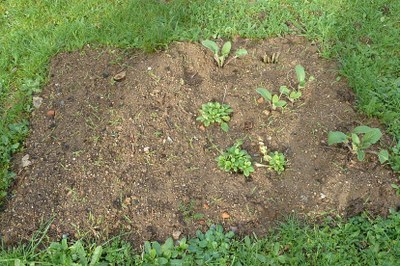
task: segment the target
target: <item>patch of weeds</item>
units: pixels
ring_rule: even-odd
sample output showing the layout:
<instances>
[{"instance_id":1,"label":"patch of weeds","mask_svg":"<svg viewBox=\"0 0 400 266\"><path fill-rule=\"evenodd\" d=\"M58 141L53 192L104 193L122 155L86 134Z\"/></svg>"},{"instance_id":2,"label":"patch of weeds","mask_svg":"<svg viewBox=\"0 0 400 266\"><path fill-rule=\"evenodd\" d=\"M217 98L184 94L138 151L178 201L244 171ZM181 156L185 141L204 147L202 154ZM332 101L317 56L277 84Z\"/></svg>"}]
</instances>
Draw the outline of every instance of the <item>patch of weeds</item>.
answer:
<instances>
[{"instance_id":1,"label":"patch of weeds","mask_svg":"<svg viewBox=\"0 0 400 266\"><path fill-rule=\"evenodd\" d=\"M247 55L247 50L243 49L238 49L235 53L235 55L228 60L226 61L231 51L232 46L230 41L225 42L222 47L220 56L220 48L217 44L217 43L211 40L205 40L201 42L203 46L204 46L212 51L214 55L214 59L219 67L221 68L226 65L230 63L233 60L242 56Z\"/></svg>"},{"instance_id":2,"label":"patch of weeds","mask_svg":"<svg viewBox=\"0 0 400 266\"><path fill-rule=\"evenodd\" d=\"M201 115L195 120L200 121L204 124L205 127L211 126L210 125L215 123L220 125L222 130L225 132L229 131L229 128L228 123L230 120L230 115L233 111L229 105L217 102L208 102L210 103L203 104L201 109L199 111Z\"/></svg>"},{"instance_id":3,"label":"patch of weeds","mask_svg":"<svg viewBox=\"0 0 400 266\"><path fill-rule=\"evenodd\" d=\"M366 126L362 125L357 127L353 129L353 131L347 134L339 131L330 131L328 135L328 145L332 145L342 143L353 153L356 154L359 161L363 161L365 157L366 151L371 146L379 141L382 135L382 134L379 128L373 128Z\"/></svg>"},{"instance_id":4,"label":"patch of weeds","mask_svg":"<svg viewBox=\"0 0 400 266\"><path fill-rule=\"evenodd\" d=\"M287 163L285 155L283 153L276 151L272 152L268 152L267 146L266 146L261 138L259 138L259 149L262 156L262 160L261 163L256 164L257 167L266 167L270 170L271 170L275 171L278 175L282 174L286 167ZM268 165L261 164L264 161L268 162Z\"/></svg>"},{"instance_id":5,"label":"patch of weeds","mask_svg":"<svg viewBox=\"0 0 400 266\"><path fill-rule=\"evenodd\" d=\"M249 177L251 173L255 171L252 165L251 158L247 151L242 149L241 146L244 142L241 140L237 140L235 144L227 149L223 154L217 157L218 167L222 170L229 172L234 171L232 172L237 172L242 173L245 177Z\"/></svg>"},{"instance_id":6,"label":"patch of weeds","mask_svg":"<svg viewBox=\"0 0 400 266\"><path fill-rule=\"evenodd\" d=\"M192 221L193 220L199 220L204 218L204 214L200 213L196 213L195 210L196 204L195 200L190 200L188 204L182 203L181 202L178 208L178 209L181 213L185 222L188 223Z\"/></svg>"},{"instance_id":7,"label":"patch of weeds","mask_svg":"<svg viewBox=\"0 0 400 266\"><path fill-rule=\"evenodd\" d=\"M188 244L186 243L186 239L184 238L179 241L176 246L172 238L168 238L162 245L157 242L152 242L146 241L144 244L143 252L141 256L137 255L135 261L140 262L144 265L182 265L186 262L185 256L188 248ZM187 258L190 259L190 257Z\"/></svg>"}]
</instances>

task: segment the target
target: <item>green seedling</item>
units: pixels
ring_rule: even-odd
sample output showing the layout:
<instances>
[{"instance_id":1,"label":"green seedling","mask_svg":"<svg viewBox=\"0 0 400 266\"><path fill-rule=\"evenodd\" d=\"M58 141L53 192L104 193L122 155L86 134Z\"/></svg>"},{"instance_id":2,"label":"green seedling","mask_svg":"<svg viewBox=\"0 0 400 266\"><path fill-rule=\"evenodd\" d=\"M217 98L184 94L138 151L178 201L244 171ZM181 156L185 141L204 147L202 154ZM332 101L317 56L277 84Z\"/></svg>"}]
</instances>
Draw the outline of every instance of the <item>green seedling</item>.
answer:
<instances>
[{"instance_id":1,"label":"green seedling","mask_svg":"<svg viewBox=\"0 0 400 266\"><path fill-rule=\"evenodd\" d=\"M272 170L278 173L279 175L285 170L286 166L286 159L284 154L280 152L276 151L268 153L268 149L260 137L259 139L259 149L262 156L262 161L264 161L268 162L268 165L260 164L256 164L257 167L266 167L270 170Z\"/></svg>"},{"instance_id":2,"label":"green seedling","mask_svg":"<svg viewBox=\"0 0 400 266\"><path fill-rule=\"evenodd\" d=\"M221 155L217 159L218 165L220 169L229 172L233 171L234 172L239 172L244 174L247 178L250 174L250 173L254 172L254 168L252 166L251 158L246 150L241 149L241 145L243 144L243 140L237 140L235 144L229 148Z\"/></svg>"},{"instance_id":3,"label":"green seedling","mask_svg":"<svg viewBox=\"0 0 400 266\"><path fill-rule=\"evenodd\" d=\"M256 91L258 93L265 99L265 101L270 103L272 110L276 110L277 108L281 108L283 109L287 104L287 102L283 100L280 99L281 95L274 95L268 90L264 88L257 88Z\"/></svg>"},{"instance_id":4,"label":"green seedling","mask_svg":"<svg viewBox=\"0 0 400 266\"><path fill-rule=\"evenodd\" d=\"M242 56L247 55L247 50L243 49L238 49L235 53L234 57L233 57L228 60L226 60L231 52L231 48L232 46L230 41L224 43L221 50L221 56L220 53L220 49L218 45L214 41L210 40L204 40L203 42L202 40L202 45L209 49L213 52L214 56L214 59L219 67L221 67L221 68L229 63L233 60L237 58Z\"/></svg>"},{"instance_id":5,"label":"green seedling","mask_svg":"<svg viewBox=\"0 0 400 266\"><path fill-rule=\"evenodd\" d=\"M300 91L291 90L286 87L288 86L281 86L279 92L280 90L281 95L285 95L288 99L292 103L299 99L302 95L302 92Z\"/></svg>"},{"instance_id":6,"label":"green seedling","mask_svg":"<svg viewBox=\"0 0 400 266\"><path fill-rule=\"evenodd\" d=\"M301 65L296 65L295 68L296 75L298 83L298 89L301 89L305 87L306 79L305 70L303 66Z\"/></svg>"},{"instance_id":7,"label":"green seedling","mask_svg":"<svg viewBox=\"0 0 400 266\"><path fill-rule=\"evenodd\" d=\"M227 122L231 121L230 120L230 115L233 111L229 105L228 104L224 104L217 102L210 102L202 105L202 109L199 110L199 111L201 115L195 120L201 121L204 125L206 127L210 126L210 125L215 123L220 124L222 130L225 132L229 131L229 127Z\"/></svg>"},{"instance_id":8,"label":"green seedling","mask_svg":"<svg viewBox=\"0 0 400 266\"><path fill-rule=\"evenodd\" d=\"M333 131L329 132L328 137L328 144L330 145L342 143L347 147L348 147L350 151L356 154L359 161L363 161L365 157L366 150L371 146L379 141L382 135L382 134L379 128L373 128L366 126L358 126L351 132L347 134L339 131ZM386 154L381 151L381 155L382 161Z\"/></svg>"}]
</instances>

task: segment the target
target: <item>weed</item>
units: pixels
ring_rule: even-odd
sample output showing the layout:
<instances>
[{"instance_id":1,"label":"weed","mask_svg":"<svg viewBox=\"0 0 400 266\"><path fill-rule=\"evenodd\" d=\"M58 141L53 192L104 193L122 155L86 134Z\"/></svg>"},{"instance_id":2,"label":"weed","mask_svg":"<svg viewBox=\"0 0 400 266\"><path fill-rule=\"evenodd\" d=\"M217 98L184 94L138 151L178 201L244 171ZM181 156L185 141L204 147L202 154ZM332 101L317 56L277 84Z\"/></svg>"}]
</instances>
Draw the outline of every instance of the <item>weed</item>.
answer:
<instances>
[{"instance_id":1,"label":"weed","mask_svg":"<svg viewBox=\"0 0 400 266\"><path fill-rule=\"evenodd\" d=\"M373 128L366 126L362 125L357 127L353 129L353 131L347 134L339 131L330 131L328 135L328 144L331 145L335 144L342 143L347 147L348 147L350 151L356 154L359 161L363 161L365 157L366 150L371 146L379 141L382 135L382 134L379 128Z\"/></svg>"},{"instance_id":2,"label":"weed","mask_svg":"<svg viewBox=\"0 0 400 266\"><path fill-rule=\"evenodd\" d=\"M230 115L233 111L229 105L228 104L224 104L217 102L208 102L210 103L203 104L201 110L199 110L200 114L201 114L196 120L200 121L205 125L203 126L207 127L214 123L220 124L222 130L226 132L229 131L229 127L227 122L231 121L230 120Z\"/></svg>"},{"instance_id":3,"label":"weed","mask_svg":"<svg viewBox=\"0 0 400 266\"><path fill-rule=\"evenodd\" d=\"M272 110L276 110L278 108L282 108L282 109L286 106L287 102L283 100L280 99L281 95L274 95L268 90L264 88L257 88L256 91L258 93L264 98L266 102L268 102L271 106Z\"/></svg>"},{"instance_id":4,"label":"weed","mask_svg":"<svg viewBox=\"0 0 400 266\"><path fill-rule=\"evenodd\" d=\"M400 173L400 139L397 144L389 150L391 151L389 158L389 163L393 171L397 173Z\"/></svg>"},{"instance_id":5,"label":"weed","mask_svg":"<svg viewBox=\"0 0 400 266\"><path fill-rule=\"evenodd\" d=\"M247 178L253 171L254 173L254 168L252 167L251 158L246 150L241 149L241 145L243 144L243 140L237 140L235 144L229 148L221 155L217 159L218 165L220 169L225 171L230 173L230 171L243 173Z\"/></svg>"},{"instance_id":6,"label":"weed","mask_svg":"<svg viewBox=\"0 0 400 266\"><path fill-rule=\"evenodd\" d=\"M195 200L190 200L190 201L188 204L180 203L178 209L182 214L185 222L188 223L192 221L193 220L199 220L203 218L204 218L204 214L200 213L197 213L193 210L195 210L196 204Z\"/></svg>"},{"instance_id":7,"label":"weed","mask_svg":"<svg viewBox=\"0 0 400 266\"><path fill-rule=\"evenodd\" d=\"M234 57L233 57L226 61L230 53L231 49L232 46L230 41L225 42L222 47L220 56L220 49L219 47L214 41L210 40L204 40L203 42L202 40L202 45L209 49L213 52L214 56L214 59L219 67L222 68L223 66L228 64L233 60L237 58L242 56L247 55L247 50L243 49L238 49L235 53Z\"/></svg>"}]
</instances>

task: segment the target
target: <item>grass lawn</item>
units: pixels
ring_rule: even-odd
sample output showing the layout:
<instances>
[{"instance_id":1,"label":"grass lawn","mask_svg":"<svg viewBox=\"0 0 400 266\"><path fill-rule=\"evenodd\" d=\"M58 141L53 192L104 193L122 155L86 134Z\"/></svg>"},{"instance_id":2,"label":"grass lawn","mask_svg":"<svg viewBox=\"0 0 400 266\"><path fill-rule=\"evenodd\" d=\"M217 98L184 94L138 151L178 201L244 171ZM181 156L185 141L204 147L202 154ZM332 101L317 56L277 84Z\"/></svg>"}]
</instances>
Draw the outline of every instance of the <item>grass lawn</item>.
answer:
<instances>
[{"instance_id":1,"label":"grass lawn","mask_svg":"<svg viewBox=\"0 0 400 266\"><path fill-rule=\"evenodd\" d=\"M357 108L365 114L379 118L393 137L394 145L400 137L400 2L387 0L365 1L324 0L304 1L286 0L258 1L232 0L205 1L187 0L163 1L90 0L86 1L57 1L53 0L33 1L8 0L0 2L0 201L4 200L14 175L10 170L11 155L24 148L21 143L29 132L29 116L32 109L32 95L39 92L47 80L48 63L51 57L59 52L79 49L88 44L93 45L143 49L149 51L166 48L169 43L178 40L199 41L206 38L221 37L228 39L238 35L250 38L263 38L288 34L303 35L319 44L321 56L339 61L342 74L357 95ZM230 236L214 230L210 234L219 239L214 242L201 242L202 236L188 241L190 247L171 248L181 257L185 254L192 254L190 259L214 258L211 251L218 250L216 259L222 258L229 262L242 261L243 265L256 265L264 262L298 264L308 263L322 265L334 262L345 264L380 264L393 265L399 250L400 231L398 214L394 214L386 220L370 220L366 218L356 218L348 222L335 223L334 227L324 226L320 228L304 227L289 222L278 229L279 233L261 240L230 240ZM86 246L86 252L77 244L68 247L62 243L38 254L33 247L20 247L13 251L2 251L0 259L18 257L21 261L50 260L73 254L81 258L86 257L96 258L101 250L93 245ZM105 254L112 254L110 261L130 258L138 262L142 260L152 263L152 256L170 258L148 247L148 254L142 258L134 258L127 243L112 241L103 247ZM396 161L400 166L400 158ZM300 247L306 243L305 249Z\"/></svg>"}]
</instances>

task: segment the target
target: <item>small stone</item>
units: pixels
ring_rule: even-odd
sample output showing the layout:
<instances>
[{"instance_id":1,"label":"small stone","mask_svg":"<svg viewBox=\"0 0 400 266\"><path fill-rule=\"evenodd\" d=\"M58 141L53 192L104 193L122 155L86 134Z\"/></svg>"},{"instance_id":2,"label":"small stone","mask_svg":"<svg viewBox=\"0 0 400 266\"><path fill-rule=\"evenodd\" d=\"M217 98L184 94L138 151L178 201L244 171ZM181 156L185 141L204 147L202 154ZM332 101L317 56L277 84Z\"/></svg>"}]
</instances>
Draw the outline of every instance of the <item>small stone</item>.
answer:
<instances>
[{"instance_id":1,"label":"small stone","mask_svg":"<svg viewBox=\"0 0 400 266\"><path fill-rule=\"evenodd\" d=\"M178 231L174 231L172 234L172 236L174 240L178 240L180 237L182 233L181 231L177 230Z\"/></svg>"},{"instance_id":2,"label":"small stone","mask_svg":"<svg viewBox=\"0 0 400 266\"><path fill-rule=\"evenodd\" d=\"M229 219L230 218L230 214L229 213L225 211L225 212L222 213L221 216L222 219Z\"/></svg>"},{"instance_id":3,"label":"small stone","mask_svg":"<svg viewBox=\"0 0 400 266\"><path fill-rule=\"evenodd\" d=\"M205 131L207 129L202 125L200 125L199 128L201 131Z\"/></svg>"},{"instance_id":4,"label":"small stone","mask_svg":"<svg viewBox=\"0 0 400 266\"><path fill-rule=\"evenodd\" d=\"M53 118L55 115L55 110L48 110L47 112L47 116Z\"/></svg>"},{"instance_id":5,"label":"small stone","mask_svg":"<svg viewBox=\"0 0 400 266\"><path fill-rule=\"evenodd\" d=\"M326 197L327 196L323 193L320 193L320 199L325 199Z\"/></svg>"},{"instance_id":6,"label":"small stone","mask_svg":"<svg viewBox=\"0 0 400 266\"><path fill-rule=\"evenodd\" d=\"M29 160L29 156L27 153L26 155L22 157L21 161L22 165L23 168L24 166L24 168L29 166L33 163Z\"/></svg>"},{"instance_id":7,"label":"small stone","mask_svg":"<svg viewBox=\"0 0 400 266\"><path fill-rule=\"evenodd\" d=\"M264 98L262 97L261 97L257 99L257 103L261 104L262 103L264 102Z\"/></svg>"},{"instance_id":8,"label":"small stone","mask_svg":"<svg viewBox=\"0 0 400 266\"><path fill-rule=\"evenodd\" d=\"M271 112L268 110L264 110L263 113L264 115L269 116Z\"/></svg>"},{"instance_id":9,"label":"small stone","mask_svg":"<svg viewBox=\"0 0 400 266\"><path fill-rule=\"evenodd\" d=\"M43 98L35 96L33 98L33 106L37 109L40 107L43 101Z\"/></svg>"},{"instance_id":10,"label":"small stone","mask_svg":"<svg viewBox=\"0 0 400 266\"><path fill-rule=\"evenodd\" d=\"M208 203L204 203L203 206L204 209L209 209L210 207Z\"/></svg>"},{"instance_id":11,"label":"small stone","mask_svg":"<svg viewBox=\"0 0 400 266\"><path fill-rule=\"evenodd\" d=\"M150 151L150 147L144 147L143 150L146 154L147 153Z\"/></svg>"}]
</instances>

